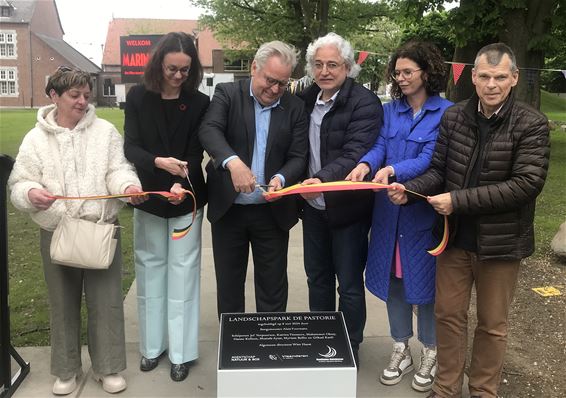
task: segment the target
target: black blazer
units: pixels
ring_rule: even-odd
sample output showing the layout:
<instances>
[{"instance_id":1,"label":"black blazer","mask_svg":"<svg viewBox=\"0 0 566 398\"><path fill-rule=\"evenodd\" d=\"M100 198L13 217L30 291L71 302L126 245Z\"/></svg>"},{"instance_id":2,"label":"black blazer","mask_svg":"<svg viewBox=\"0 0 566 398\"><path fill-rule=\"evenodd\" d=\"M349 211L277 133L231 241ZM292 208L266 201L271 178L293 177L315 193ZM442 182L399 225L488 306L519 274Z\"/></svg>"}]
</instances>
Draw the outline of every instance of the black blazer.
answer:
<instances>
[{"instance_id":1,"label":"black blazer","mask_svg":"<svg viewBox=\"0 0 566 398\"><path fill-rule=\"evenodd\" d=\"M189 175L197 201L197 208L202 208L207 202L207 193L202 170L203 149L198 139L198 129L202 118L210 102L208 96L199 92L190 93L181 91L179 110L183 115L172 133L167 131L165 115L162 107L160 94L148 91L142 84L132 88L127 95L125 110L125 142L124 146L126 158L135 165L136 169L144 190L149 191L169 191L172 185L178 181L185 189L191 189L186 179L172 175L164 170L155 167L154 161L156 157L174 157L188 162ZM135 207L155 215L166 218L175 217L190 213L193 208L193 202L189 197L179 205L173 205L160 198L150 197L149 200Z\"/></svg>"},{"instance_id":2,"label":"black blazer","mask_svg":"<svg viewBox=\"0 0 566 398\"><path fill-rule=\"evenodd\" d=\"M377 138L382 125L383 117L383 109L379 98L372 92L356 82L351 78L347 78L341 88L332 107L323 118L320 130L320 156L322 168L313 177L318 178L323 182L342 181L365 154L371 149ZM370 221L373 209L374 193L370 191L351 191L349 192L329 192L324 194L329 224L334 227L339 227L363 220ZM320 88L314 83L299 95L305 100L308 116L312 113Z\"/></svg>"},{"instance_id":3,"label":"black blazer","mask_svg":"<svg viewBox=\"0 0 566 398\"><path fill-rule=\"evenodd\" d=\"M235 154L250 168L252 159L255 136L255 116L253 99L250 95L250 78L238 82L217 84L215 94L201 125L199 136L203 146L212 159L206 167L209 198L208 218L212 222L218 221L230 208L238 194L234 189L229 170L222 168L222 161ZM303 101L287 92L280 98L280 105L272 109L265 156L265 175L267 180L277 173L284 176L286 186L296 184L306 171L308 148L308 125ZM294 197L286 197L269 204L280 228L288 230L298 221L297 204Z\"/></svg>"}]
</instances>

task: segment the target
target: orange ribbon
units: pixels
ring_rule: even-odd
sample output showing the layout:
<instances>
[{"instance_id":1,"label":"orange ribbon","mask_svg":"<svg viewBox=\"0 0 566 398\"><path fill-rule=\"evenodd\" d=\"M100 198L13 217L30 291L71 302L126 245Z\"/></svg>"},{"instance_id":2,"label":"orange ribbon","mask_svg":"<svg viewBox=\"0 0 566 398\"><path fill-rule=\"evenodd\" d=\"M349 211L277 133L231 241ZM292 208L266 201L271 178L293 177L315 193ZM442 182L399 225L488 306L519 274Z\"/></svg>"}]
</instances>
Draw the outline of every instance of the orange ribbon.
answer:
<instances>
[{"instance_id":1,"label":"orange ribbon","mask_svg":"<svg viewBox=\"0 0 566 398\"><path fill-rule=\"evenodd\" d=\"M144 191L144 192L124 194L105 195L83 196L68 196L52 195L51 198L61 200L91 200L114 199L133 197L148 195L157 195L165 198L169 201L180 197L179 196L167 191ZM175 228L171 235L172 240L179 240L188 234L192 227L196 214L196 200L194 194L188 190L183 191L189 194L193 200L193 213L191 223L187 226L183 228Z\"/></svg>"},{"instance_id":2,"label":"orange ribbon","mask_svg":"<svg viewBox=\"0 0 566 398\"><path fill-rule=\"evenodd\" d=\"M60 200L91 200L112 199L125 198L138 196L151 195L156 195L164 197L169 200L177 197L178 196L167 191L146 191L142 192L125 194L101 195L87 196L67 196L53 195L49 197Z\"/></svg>"},{"instance_id":3,"label":"orange ribbon","mask_svg":"<svg viewBox=\"0 0 566 398\"><path fill-rule=\"evenodd\" d=\"M296 184L277 191L263 193L264 197L268 202L284 196L297 194L310 193L319 193L337 191L360 190L376 190L392 188L393 186L379 183L367 182L339 181L333 182L321 183L308 185ZM437 247L426 251L433 256L437 256L443 252L447 246L449 235L448 217L444 215L444 224L443 235L441 240ZM426 196L409 190L405 191L426 199Z\"/></svg>"}]
</instances>

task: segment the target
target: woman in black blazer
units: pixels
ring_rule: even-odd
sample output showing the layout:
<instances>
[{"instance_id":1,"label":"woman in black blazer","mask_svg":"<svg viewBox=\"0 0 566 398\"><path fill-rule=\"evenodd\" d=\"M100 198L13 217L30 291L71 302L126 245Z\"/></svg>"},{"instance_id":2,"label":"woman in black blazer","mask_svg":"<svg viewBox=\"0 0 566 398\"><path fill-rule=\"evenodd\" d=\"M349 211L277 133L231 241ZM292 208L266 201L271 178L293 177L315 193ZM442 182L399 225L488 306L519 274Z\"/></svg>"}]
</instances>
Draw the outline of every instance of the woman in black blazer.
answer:
<instances>
[{"instance_id":1,"label":"woman in black blazer","mask_svg":"<svg viewBox=\"0 0 566 398\"><path fill-rule=\"evenodd\" d=\"M134 244L141 354L140 370L148 371L156 368L160 356L167 350L171 365L171 378L175 381L182 381L188 376L190 362L198 358L198 336L201 248L201 229L204 206L207 200L202 168L203 151L198 138L198 127L209 103L209 97L197 91L203 75L193 36L180 32L172 32L164 36L155 49L145 69L142 85L134 86L127 95L125 114L125 155L135 165L144 190L149 191L169 191L177 195L177 199L168 202L157 198L151 198L134 209ZM173 229L182 229L190 224L194 217L192 228L182 239L171 240ZM193 216L193 197L184 194L186 189L192 191L196 200L196 212Z\"/></svg>"}]
</instances>

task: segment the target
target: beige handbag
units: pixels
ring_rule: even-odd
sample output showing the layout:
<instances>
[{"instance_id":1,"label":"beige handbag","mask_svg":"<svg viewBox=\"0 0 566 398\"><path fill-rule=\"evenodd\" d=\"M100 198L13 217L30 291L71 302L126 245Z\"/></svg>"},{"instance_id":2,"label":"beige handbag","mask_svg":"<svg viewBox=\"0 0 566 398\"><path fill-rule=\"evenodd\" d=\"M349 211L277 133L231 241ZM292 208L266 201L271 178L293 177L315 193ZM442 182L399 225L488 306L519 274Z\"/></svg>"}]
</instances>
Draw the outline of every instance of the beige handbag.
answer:
<instances>
[{"instance_id":1,"label":"beige handbag","mask_svg":"<svg viewBox=\"0 0 566 398\"><path fill-rule=\"evenodd\" d=\"M115 237L117 225L103 222L106 210L106 202L105 202L100 220L96 222L85 220L65 214L61 219L52 236L50 248L50 255L53 263L79 268L90 269L108 269L113 260L117 244ZM50 136L50 142L54 156L59 156L59 151L54 136ZM63 172L58 168L58 172L62 188L65 192ZM75 215L78 216L80 205ZM56 162L57 166L62 163Z\"/></svg>"},{"instance_id":2,"label":"beige handbag","mask_svg":"<svg viewBox=\"0 0 566 398\"><path fill-rule=\"evenodd\" d=\"M113 260L118 240L114 238L117 226L113 224L97 223L65 215L63 216L53 234L50 249L51 259L53 263L79 268L92 269L107 269Z\"/></svg>"}]
</instances>

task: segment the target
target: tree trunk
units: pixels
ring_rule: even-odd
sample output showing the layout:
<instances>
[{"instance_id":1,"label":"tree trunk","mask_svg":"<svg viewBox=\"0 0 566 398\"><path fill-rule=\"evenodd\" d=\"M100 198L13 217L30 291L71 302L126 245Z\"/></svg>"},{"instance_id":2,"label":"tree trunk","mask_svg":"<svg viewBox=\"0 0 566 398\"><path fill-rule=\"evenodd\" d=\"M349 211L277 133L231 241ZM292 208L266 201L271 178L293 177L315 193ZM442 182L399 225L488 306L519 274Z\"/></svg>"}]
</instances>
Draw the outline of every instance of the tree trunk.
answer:
<instances>
[{"instance_id":1,"label":"tree trunk","mask_svg":"<svg viewBox=\"0 0 566 398\"><path fill-rule=\"evenodd\" d=\"M550 14L557 0L529 0L526 8L516 8L504 13L504 22L503 27L499 34L499 38L513 49L517 60L517 65L520 69L518 85L515 90L518 99L527 103L538 109L540 108L540 73L539 69L544 67L544 51L529 48L530 40L534 37L539 37L549 32L551 27Z\"/></svg>"},{"instance_id":2,"label":"tree trunk","mask_svg":"<svg viewBox=\"0 0 566 398\"><path fill-rule=\"evenodd\" d=\"M319 36L323 36L327 34L328 32L328 26L329 4L329 0L319 0L319 19L320 23L319 32Z\"/></svg>"}]
</instances>

